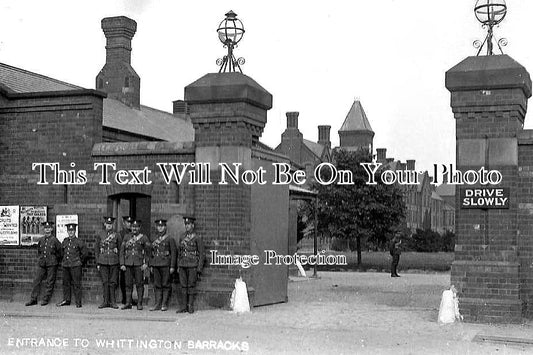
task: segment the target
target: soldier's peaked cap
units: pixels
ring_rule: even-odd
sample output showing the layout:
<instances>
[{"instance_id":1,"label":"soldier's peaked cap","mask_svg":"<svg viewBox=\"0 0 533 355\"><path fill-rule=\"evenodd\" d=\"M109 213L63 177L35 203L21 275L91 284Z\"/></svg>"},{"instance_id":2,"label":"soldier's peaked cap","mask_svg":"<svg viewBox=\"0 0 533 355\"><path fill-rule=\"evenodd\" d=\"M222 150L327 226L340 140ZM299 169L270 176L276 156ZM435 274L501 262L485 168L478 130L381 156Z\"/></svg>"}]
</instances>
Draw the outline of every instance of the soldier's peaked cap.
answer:
<instances>
[{"instance_id":1,"label":"soldier's peaked cap","mask_svg":"<svg viewBox=\"0 0 533 355\"><path fill-rule=\"evenodd\" d=\"M158 226L166 226L167 224L167 220L165 219L159 219L155 221L155 224Z\"/></svg>"},{"instance_id":2,"label":"soldier's peaked cap","mask_svg":"<svg viewBox=\"0 0 533 355\"><path fill-rule=\"evenodd\" d=\"M44 227L53 227L54 223L54 222L49 221L46 221L41 223Z\"/></svg>"},{"instance_id":3,"label":"soldier's peaked cap","mask_svg":"<svg viewBox=\"0 0 533 355\"><path fill-rule=\"evenodd\" d=\"M132 226L140 226L142 223L142 221L140 220L135 220L132 222Z\"/></svg>"},{"instance_id":4,"label":"soldier's peaked cap","mask_svg":"<svg viewBox=\"0 0 533 355\"><path fill-rule=\"evenodd\" d=\"M67 231L68 230L76 230L76 228L78 224L74 223L70 223L66 224Z\"/></svg>"},{"instance_id":5,"label":"soldier's peaked cap","mask_svg":"<svg viewBox=\"0 0 533 355\"><path fill-rule=\"evenodd\" d=\"M184 224L185 223L194 223L196 219L194 216L190 215L183 215Z\"/></svg>"},{"instance_id":6,"label":"soldier's peaked cap","mask_svg":"<svg viewBox=\"0 0 533 355\"><path fill-rule=\"evenodd\" d=\"M122 217L123 221L125 221L131 223L133 222L133 218L130 216L124 216Z\"/></svg>"},{"instance_id":7,"label":"soldier's peaked cap","mask_svg":"<svg viewBox=\"0 0 533 355\"><path fill-rule=\"evenodd\" d=\"M104 219L104 223L108 224L112 224L115 220L115 218L113 217L103 217Z\"/></svg>"}]
</instances>

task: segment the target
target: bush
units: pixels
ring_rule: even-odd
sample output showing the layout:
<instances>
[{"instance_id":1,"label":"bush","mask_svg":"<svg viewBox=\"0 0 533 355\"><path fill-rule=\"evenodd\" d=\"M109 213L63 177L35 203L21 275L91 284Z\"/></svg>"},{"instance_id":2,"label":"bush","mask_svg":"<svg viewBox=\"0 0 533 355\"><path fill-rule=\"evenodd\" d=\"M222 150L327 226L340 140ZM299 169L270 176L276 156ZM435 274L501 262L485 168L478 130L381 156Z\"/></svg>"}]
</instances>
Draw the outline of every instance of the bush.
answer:
<instances>
[{"instance_id":1,"label":"bush","mask_svg":"<svg viewBox=\"0 0 533 355\"><path fill-rule=\"evenodd\" d=\"M425 230L417 229L416 232L409 237L405 238L403 242L403 249L408 251L425 252L437 252L441 251L446 252L450 252L454 250L455 242L455 233L448 231L441 235L439 233L429 230Z\"/></svg>"},{"instance_id":2,"label":"bush","mask_svg":"<svg viewBox=\"0 0 533 355\"><path fill-rule=\"evenodd\" d=\"M356 242L356 240L349 239L351 240L335 237L333 238L332 239L331 246L331 250L336 251L356 251L357 247Z\"/></svg>"}]
</instances>

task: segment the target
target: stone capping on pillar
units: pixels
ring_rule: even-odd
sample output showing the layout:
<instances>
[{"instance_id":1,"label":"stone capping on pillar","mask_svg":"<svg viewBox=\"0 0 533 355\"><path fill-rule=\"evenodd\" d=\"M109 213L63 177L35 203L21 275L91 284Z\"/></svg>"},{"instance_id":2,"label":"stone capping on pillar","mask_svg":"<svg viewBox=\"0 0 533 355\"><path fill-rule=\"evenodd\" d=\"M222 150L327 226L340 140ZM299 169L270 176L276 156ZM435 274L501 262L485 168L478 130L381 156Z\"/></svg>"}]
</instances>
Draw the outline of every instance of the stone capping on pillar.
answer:
<instances>
[{"instance_id":1,"label":"stone capping on pillar","mask_svg":"<svg viewBox=\"0 0 533 355\"><path fill-rule=\"evenodd\" d=\"M253 79L243 74L231 72L233 73L210 73L205 75L185 88L185 95L184 100L191 106L195 104L219 103L244 102L268 111L272 106L272 95L261 86Z\"/></svg>"},{"instance_id":2,"label":"stone capping on pillar","mask_svg":"<svg viewBox=\"0 0 533 355\"><path fill-rule=\"evenodd\" d=\"M494 55L490 56L474 56L468 57L446 72L445 83L446 88L451 92L460 91L483 90L518 88L522 89L527 98L531 97L532 91L532 84L529 73L523 66L507 55Z\"/></svg>"}]
</instances>

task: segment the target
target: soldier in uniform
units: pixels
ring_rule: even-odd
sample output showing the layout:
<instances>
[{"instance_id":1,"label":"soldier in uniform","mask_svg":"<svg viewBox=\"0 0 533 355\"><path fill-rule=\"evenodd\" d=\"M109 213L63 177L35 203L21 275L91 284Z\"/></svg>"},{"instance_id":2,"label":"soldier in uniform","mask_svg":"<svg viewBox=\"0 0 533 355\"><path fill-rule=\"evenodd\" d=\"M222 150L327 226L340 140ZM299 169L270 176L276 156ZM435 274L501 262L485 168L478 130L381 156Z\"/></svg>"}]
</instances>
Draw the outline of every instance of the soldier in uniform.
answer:
<instances>
[{"instance_id":1,"label":"soldier in uniform","mask_svg":"<svg viewBox=\"0 0 533 355\"><path fill-rule=\"evenodd\" d=\"M104 230L99 236L95 244L95 256L97 267L101 277L103 286L103 303L97 308L103 308L110 307L115 309L119 309L116 304L115 291L118 279L119 259L119 250L122 240L120 234L114 230L113 223L114 225L115 218L111 217L104 217Z\"/></svg>"},{"instance_id":2,"label":"soldier in uniform","mask_svg":"<svg viewBox=\"0 0 533 355\"><path fill-rule=\"evenodd\" d=\"M82 307L81 300L81 289L82 265L86 259L88 254L85 245L81 239L76 237L77 224L75 223L66 224L68 237L63 240L62 245L62 251L63 259L62 263L63 271L63 301L57 304L58 307L70 305L71 301L71 288L72 286L77 309L78 308Z\"/></svg>"},{"instance_id":3,"label":"soldier in uniform","mask_svg":"<svg viewBox=\"0 0 533 355\"><path fill-rule=\"evenodd\" d=\"M176 247L175 240L167 234L167 221L163 219L158 219L155 223L157 231L157 238L151 242L151 251L150 266L154 276L155 306L149 311L157 311L155 310L167 311L171 288L171 283L170 276L175 272L176 258Z\"/></svg>"},{"instance_id":4,"label":"soldier in uniform","mask_svg":"<svg viewBox=\"0 0 533 355\"><path fill-rule=\"evenodd\" d=\"M129 216L123 216L122 218L123 226L122 230L120 232L121 241L123 241L128 233L131 233L131 223L133 222L133 218ZM121 293L122 299L121 297L121 302L122 304L126 304L126 293L125 272L121 269L119 269L119 282Z\"/></svg>"},{"instance_id":5,"label":"soldier in uniform","mask_svg":"<svg viewBox=\"0 0 533 355\"><path fill-rule=\"evenodd\" d=\"M36 305L38 296L40 291L40 286L42 281L46 280L46 286L41 305L44 306L48 304L54 289L56 278L58 265L61 258L61 253L62 251L61 244L52 233L54 222L43 222L44 234L39 240L37 245L38 253L37 274L33 282L30 301L24 305L29 306Z\"/></svg>"},{"instance_id":6,"label":"soldier in uniform","mask_svg":"<svg viewBox=\"0 0 533 355\"><path fill-rule=\"evenodd\" d=\"M202 271L205 257L204 252L204 245L202 239L195 232L195 218L192 216L183 216L186 232L180 236L178 246L177 261L180 285L182 289L180 303L180 308L176 313L183 313L185 312L194 313L194 300L197 280Z\"/></svg>"},{"instance_id":7,"label":"soldier in uniform","mask_svg":"<svg viewBox=\"0 0 533 355\"><path fill-rule=\"evenodd\" d=\"M147 269L147 263L150 245L148 237L140 233L141 221L136 219L132 224L132 232L126 235L121 245L120 252L120 261L121 269L125 271L126 287L126 303L121 309L132 309L132 294L134 280L136 286L138 297L137 310L143 310L143 296L144 292L143 277L143 271Z\"/></svg>"},{"instance_id":8,"label":"soldier in uniform","mask_svg":"<svg viewBox=\"0 0 533 355\"><path fill-rule=\"evenodd\" d=\"M401 253L401 251L400 247L402 242L400 238L400 234L398 231L392 240L391 239L390 248L390 255L392 256L391 269L391 277L400 277L397 272L397 268L398 266Z\"/></svg>"}]
</instances>

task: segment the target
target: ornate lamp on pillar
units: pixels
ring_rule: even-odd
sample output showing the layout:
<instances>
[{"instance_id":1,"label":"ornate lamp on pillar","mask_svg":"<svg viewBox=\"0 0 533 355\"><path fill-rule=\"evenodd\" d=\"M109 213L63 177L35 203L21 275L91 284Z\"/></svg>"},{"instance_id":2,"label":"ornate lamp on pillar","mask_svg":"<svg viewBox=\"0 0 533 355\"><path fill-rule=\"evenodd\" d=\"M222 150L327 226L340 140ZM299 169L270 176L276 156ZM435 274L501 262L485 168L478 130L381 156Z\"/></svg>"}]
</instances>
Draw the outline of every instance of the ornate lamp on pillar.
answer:
<instances>
[{"instance_id":1,"label":"ornate lamp on pillar","mask_svg":"<svg viewBox=\"0 0 533 355\"><path fill-rule=\"evenodd\" d=\"M493 41L494 37L493 32L493 28L499 24L505 18L507 11L505 0L477 0L474 10L475 15L477 19L482 25L482 27L487 28L487 35L483 42L476 40L473 46L479 49L477 55L481 53L482 49L486 44L487 50L487 55L494 55L493 48ZM502 55L503 53L502 46L506 46L508 41L504 38L501 38L496 42Z\"/></svg>"},{"instance_id":2,"label":"ornate lamp on pillar","mask_svg":"<svg viewBox=\"0 0 533 355\"><path fill-rule=\"evenodd\" d=\"M242 57L236 59L233 54L233 50L243 37L245 31L242 22L237 18L237 14L230 10L229 12L225 14L226 18L219 24L217 31L219 39L228 50L228 54L221 58L217 59L217 63L220 67L219 73L222 72L236 72L237 68L241 74L242 72L240 65L244 65L245 61Z\"/></svg>"}]
</instances>

